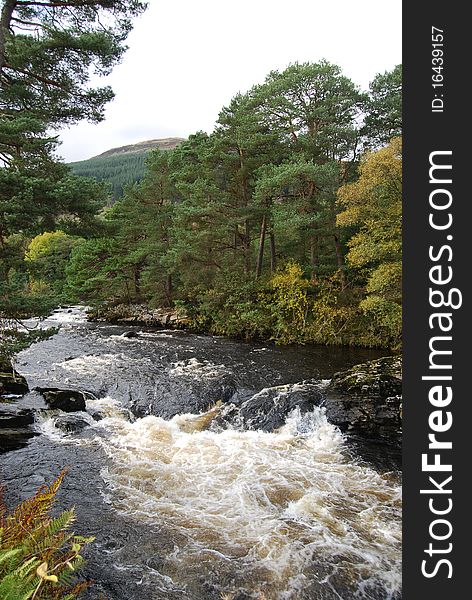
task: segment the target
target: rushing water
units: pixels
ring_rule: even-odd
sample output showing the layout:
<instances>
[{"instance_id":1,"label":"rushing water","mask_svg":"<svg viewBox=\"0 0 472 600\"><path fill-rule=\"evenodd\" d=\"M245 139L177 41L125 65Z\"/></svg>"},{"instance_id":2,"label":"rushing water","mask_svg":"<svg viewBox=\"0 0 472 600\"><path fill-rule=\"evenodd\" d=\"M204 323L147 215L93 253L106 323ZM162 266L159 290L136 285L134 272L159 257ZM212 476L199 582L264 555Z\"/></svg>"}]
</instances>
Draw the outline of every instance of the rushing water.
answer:
<instances>
[{"instance_id":1,"label":"rushing water","mask_svg":"<svg viewBox=\"0 0 472 600\"><path fill-rule=\"evenodd\" d=\"M399 473L362 460L339 430L328 422L321 407L304 414L292 410L283 426L272 433L216 424L226 405L218 400L237 403L270 388L276 396L296 392L316 382L321 390L334 371L375 356L372 352L321 348L281 349L177 332L133 330L137 337L123 337L124 328L84 323L80 310L58 312L48 323L61 322L60 333L20 354L17 365L32 386L68 387L90 391L86 412L77 415L90 426L75 434L62 433L55 425L58 415L44 412L35 425L40 433L28 446L3 456L0 463L11 501L25 495L66 464L72 468L61 489L61 504L76 503L78 515L77 529L98 536L90 551L88 574L97 582L88 597L97 599L102 591L111 600L184 599L206 600L215 599L393 599L401 596L401 491ZM24 402L40 402L33 393Z\"/></svg>"}]
</instances>

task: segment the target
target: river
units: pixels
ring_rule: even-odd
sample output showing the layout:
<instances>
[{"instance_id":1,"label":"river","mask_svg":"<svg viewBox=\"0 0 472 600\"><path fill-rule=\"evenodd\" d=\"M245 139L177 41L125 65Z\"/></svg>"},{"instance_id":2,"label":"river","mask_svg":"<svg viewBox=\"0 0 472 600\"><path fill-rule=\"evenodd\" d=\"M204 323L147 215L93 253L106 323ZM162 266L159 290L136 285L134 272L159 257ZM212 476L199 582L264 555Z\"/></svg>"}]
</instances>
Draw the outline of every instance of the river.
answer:
<instances>
[{"instance_id":1,"label":"river","mask_svg":"<svg viewBox=\"0 0 472 600\"><path fill-rule=\"evenodd\" d=\"M26 446L0 456L1 478L5 481L7 504L30 495L40 484L51 481L65 465L70 468L58 495L59 507L77 506L76 532L97 536L87 553L85 575L96 581L85 598L105 597L109 600L340 600L390 600L401 598L401 481L397 463L381 445L372 447L351 439L328 422L321 407L303 414L293 409L281 427L271 432L247 429L236 417L229 425L221 418L230 402L237 406L257 394L301 394L315 386L322 391L333 372L382 354L371 350L316 347L280 348L170 330L151 330L86 322L81 307L56 311L42 326L61 325L59 333L30 347L17 357L16 367L31 386L68 388L87 391L87 412L74 415L84 428L75 433L66 433L55 427L60 415L46 410L37 416L36 433ZM33 391L22 400L25 406L43 407L39 394Z\"/></svg>"}]
</instances>

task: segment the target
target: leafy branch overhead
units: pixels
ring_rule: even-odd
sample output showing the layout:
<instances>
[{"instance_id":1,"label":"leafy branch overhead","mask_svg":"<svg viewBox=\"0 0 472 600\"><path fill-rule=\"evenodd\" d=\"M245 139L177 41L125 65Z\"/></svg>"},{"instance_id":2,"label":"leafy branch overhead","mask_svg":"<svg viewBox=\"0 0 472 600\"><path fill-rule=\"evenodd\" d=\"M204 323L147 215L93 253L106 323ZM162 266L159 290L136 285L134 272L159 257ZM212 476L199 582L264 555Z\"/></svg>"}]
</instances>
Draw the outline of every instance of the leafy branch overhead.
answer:
<instances>
[{"instance_id":1,"label":"leafy branch overhead","mask_svg":"<svg viewBox=\"0 0 472 600\"><path fill-rule=\"evenodd\" d=\"M106 185L71 174L70 169L54 156L58 142L54 132L64 126L86 119L95 123L103 119L105 105L114 95L108 86L98 87L92 86L92 77L106 75L121 59L126 49L125 40L131 29L132 19L142 13L147 4L134 0L3 0L0 15L0 296L2 307L0 318L24 312L23 308L34 303L36 294L30 294L26 302L24 291L28 276L15 254L29 237L59 229L70 235L98 233L101 224L96 214L108 201L108 189ZM48 303L37 300L37 313Z\"/></svg>"},{"instance_id":2,"label":"leafy branch overhead","mask_svg":"<svg viewBox=\"0 0 472 600\"><path fill-rule=\"evenodd\" d=\"M0 20L0 156L8 163L31 154L46 153L56 144L49 131L85 118L93 122L103 120L105 104L113 98L113 91L107 86L95 88L89 84L92 74L107 75L121 59L126 48L124 42L131 29L131 18L140 14L145 8L145 3L134 0L56 0L52 1L4 0Z\"/></svg>"}]
</instances>

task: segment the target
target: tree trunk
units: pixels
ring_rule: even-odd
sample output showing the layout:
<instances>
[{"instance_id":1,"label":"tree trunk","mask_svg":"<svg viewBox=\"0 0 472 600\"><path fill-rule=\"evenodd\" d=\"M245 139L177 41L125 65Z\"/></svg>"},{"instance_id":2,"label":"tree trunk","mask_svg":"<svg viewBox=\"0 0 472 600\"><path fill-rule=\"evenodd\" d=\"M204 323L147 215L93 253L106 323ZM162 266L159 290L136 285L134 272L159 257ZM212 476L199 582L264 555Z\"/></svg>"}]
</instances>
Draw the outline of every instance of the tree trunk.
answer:
<instances>
[{"instance_id":1,"label":"tree trunk","mask_svg":"<svg viewBox=\"0 0 472 600\"><path fill-rule=\"evenodd\" d=\"M339 238L337 234L333 234L334 241L336 254L337 264L340 274L342 289L346 288L345 264L341 246Z\"/></svg>"},{"instance_id":2,"label":"tree trunk","mask_svg":"<svg viewBox=\"0 0 472 600\"><path fill-rule=\"evenodd\" d=\"M135 294L135 300L138 304L141 300L141 284L140 280L142 268L143 268L143 265L140 261L140 263L136 264L133 270L133 279Z\"/></svg>"},{"instance_id":3,"label":"tree trunk","mask_svg":"<svg viewBox=\"0 0 472 600\"><path fill-rule=\"evenodd\" d=\"M173 292L172 275L168 274L166 278L165 285L165 291L168 305L171 306L172 304L172 290Z\"/></svg>"},{"instance_id":4,"label":"tree trunk","mask_svg":"<svg viewBox=\"0 0 472 600\"><path fill-rule=\"evenodd\" d=\"M271 231L269 235L270 245L270 255L271 261L270 263L271 273L274 273L276 269L276 253L275 236L273 231Z\"/></svg>"},{"instance_id":5,"label":"tree trunk","mask_svg":"<svg viewBox=\"0 0 472 600\"><path fill-rule=\"evenodd\" d=\"M16 7L17 1L15 0L5 0L1 13L0 20L0 74L7 63L5 52L6 41L10 26L13 13Z\"/></svg>"},{"instance_id":6,"label":"tree trunk","mask_svg":"<svg viewBox=\"0 0 472 600\"><path fill-rule=\"evenodd\" d=\"M249 221L250 220L246 219L244 225L245 228L243 240L244 256L244 270L246 275L249 275L251 271L251 238Z\"/></svg>"},{"instance_id":7,"label":"tree trunk","mask_svg":"<svg viewBox=\"0 0 472 600\"><path fill-rule=\"evenodd\" d=\"M265 213L262 219L260 235L258 254L257 260L256 271L256 278L260 277L262 273L262 269L264 252L265 237L266 233L267 219Z\"/></svg>"},{"instance_id":8,"label":"tree trunk","mask_svg":"<svg viewBox=\"0 0 472 600\"><path fill-rule=\"evenodd\" d=\"M310 237L310 260L312 280L316 280L316 275L318 264L318 239L317 235L313 234Z\"/></svg>"}]
</instances>

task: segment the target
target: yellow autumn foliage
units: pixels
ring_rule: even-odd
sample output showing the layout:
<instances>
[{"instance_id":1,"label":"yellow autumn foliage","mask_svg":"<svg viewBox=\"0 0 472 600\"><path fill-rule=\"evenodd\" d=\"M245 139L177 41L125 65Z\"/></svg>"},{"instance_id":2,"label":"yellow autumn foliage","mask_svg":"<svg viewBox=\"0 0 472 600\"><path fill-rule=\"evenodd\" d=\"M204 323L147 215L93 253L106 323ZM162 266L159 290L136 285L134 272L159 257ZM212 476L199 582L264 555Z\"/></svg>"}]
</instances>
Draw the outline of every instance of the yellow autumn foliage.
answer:
<instances>
[{"instance_id":1,"label":"yellow autumn foliage","mask_svg":"<svg viewBox=\"0 0 472 600\"><path fill-rule=\"evenodd\" d=\"M386 147L366 155L360 167L360 175L358 181L342 186L338 192L338 204L345 209L337 215L337 225L342 226L358 226L358 231L351 238L348 244L347 262L353 267L367 271L367 294L360 304L360 308L380 325L392 339L394 345L400 345L401 327L402 267L402 141L400 137L394 139Z\"/></svg>"}]
</instances>

